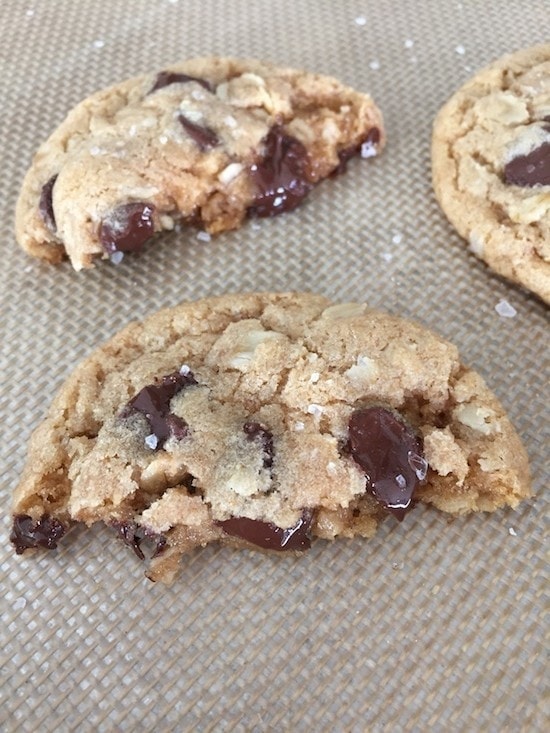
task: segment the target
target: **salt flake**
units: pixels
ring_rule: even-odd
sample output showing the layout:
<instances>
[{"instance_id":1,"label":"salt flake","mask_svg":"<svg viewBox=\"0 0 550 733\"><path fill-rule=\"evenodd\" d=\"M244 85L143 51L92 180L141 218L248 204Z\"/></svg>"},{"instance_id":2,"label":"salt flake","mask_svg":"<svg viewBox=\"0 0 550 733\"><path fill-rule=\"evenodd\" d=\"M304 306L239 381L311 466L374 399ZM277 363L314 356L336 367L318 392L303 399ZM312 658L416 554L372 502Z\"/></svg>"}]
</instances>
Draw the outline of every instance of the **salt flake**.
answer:
<instances>
[{"instance_id":1,"label":"salt flake","mask_svg":"<svg viewBox=\"0 0 550 733\"><path fill-rule=\"evenodd\" d=\"M464 46L460 44L455 47L455 52L459 55L464 55L466 52L466 50Z\"/></svg>"},{"instance_id":2,"label":"salt flake","mask_svg":"<svg viewBox=\"0 0 550 733\"><path fill-rule=\"evenodd\" d=\"M397 245L401 243L402 239L402 234L398 233L396 233L392 238L392 242Z\"/></svg>"},{"instance_id":3,"label":"salt flake","mask_svg":"<svg viewBox=\"0 0 550 733\"><path fill-rule=\"evenodd\" d=\"M110 259L113 264L117 265L121 263L124 257L124 253L121 251L115 251L110 255Z\"/></svg>"},{"instance_id":4,"label":"salt flake","mask_svg":"<svg viewBox=\"0 0 550 733\"><path fill-rule=\"evenodd\" d=\"M105 46L105 41L101 39L97 39L93 41L93 46L98 49L101 48Z\"/></svg>"},{"instance_id":5,"label":"salt flake","mask_svg":"<svg viewBox=\"0 0 550 733\"><path fill-rule=\"evenodd\" d=\"M211 238L211 236L208 232L204 231L198 231L196 237L199 241L206 242L210 242Z\"/></svg>"},{"instance_id":6,"label":"salt flake","mask_svg":"<svg viewBox=\"0 0 550 733\"><path fill-rule=\"evenodd\" d=\"M411 49L414 45L414 41L410 39L406 39L404 43L405 48Z\"/></svg>"},{"instance_id":7,"label":"salt flake","mask_svg":"<svg viewBox=\"0 0 550 733\"><path fill-rule=\"evenodd\" d=\"M362 16L359 16L355 18L355 21L356 25L361 26L365 26L367 21L366 17Z\"/></svg>"},{"instance_id":8,"label":"salt flake","mask_svg":"<svg viewBox=\"0 0 550 733\"><path fill-rule=\"evenodd\" d=\"M511 536L517 536L517 533L513 527L509 527L508 531Z\"/></svg>"},{"instance_id":9,"label":"salt flake","mask_svg":"<svg viewBox=\"0 0 550 733\"><path fill-rule=\"evenodd\" d=\"M501 299L495 307L496 312L502 317L507 318L512 318L517 315L517 311L507 300Z\"/></svg>"},{"instance_id":10,"label":"salt flake","mask_svg":"<svg viewBox=\"0 0 550 733\"><path fill-rule=\"evenodd\" d=\"M399 473L396 477L396 482L399 488L404 489L406 486L406 480L404 476L400 474Z\"/></svg>"},{"instance_id":11,"label":"salt flake","mask_svg":"<svg viewBox=\"0 0 550 733\"><path fill-rule=\"evenodd\" d=\"M380 63L379 61L375 59L369 63L369 66L371 70L376 70L380 69Z\"/></svg>"},{"instance_id":12,"label":"salt flake","mask_svg":"<svg viewBox=\"0 0 550 733\"><path fill-rule=\"evenodd\" d=\"M375 146L373 142L369 141L365 141L361 146L361 152L360 150L361 158L366 159L371 157L375 157L377 155L377 151Z\"/></svg>"},{"instance_id":13,"label":"salt flake","mask_svg":"<svg viewBox=\"0 0 550 733\"><path fill-rule=\"evenodd\" d=\"M157 447L158 443L158 439L156 435L155 434L151 434L145 437L145 443L149 448L153 450Z\"/></svg>"},{"instance_id":14,"label":"salt flake","mask_svg":"<svg viewBox=\"0 0 550 733\"><path fill-rule=\"evenodd\" d=\"M179 373L184 376L188 375L189 374L191 370L189 366L187 364L183 364L180 368Z\"/></svg>"}]
</instances>

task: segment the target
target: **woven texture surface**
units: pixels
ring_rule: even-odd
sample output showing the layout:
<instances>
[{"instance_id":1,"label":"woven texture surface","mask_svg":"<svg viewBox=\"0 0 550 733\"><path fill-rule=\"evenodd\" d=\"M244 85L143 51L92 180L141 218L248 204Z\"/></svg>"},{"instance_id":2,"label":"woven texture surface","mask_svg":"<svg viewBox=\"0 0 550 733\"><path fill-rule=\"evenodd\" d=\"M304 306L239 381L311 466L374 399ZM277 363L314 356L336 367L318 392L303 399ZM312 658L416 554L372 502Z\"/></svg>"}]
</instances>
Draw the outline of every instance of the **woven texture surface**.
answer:
<instances>
[{"instance_id":1,"label":"woven texture surface","mask_svg":"<svg viewBox=\"0 0 550 733\"><path fill-rule=\"evenodd\" d=\"M547 576L542 544L548 479L548 310L536 299L493 275L469 253L437 207L429 180L430 125L439 106L474 71L506 52L547 40L547 1L334 0L129 0L3 0L0 16L1 153L0 414L2 420L0 558L0 730L5 731L465 731L548 731L544 636ZM401 525L389 520L372 541L318 542L302 559L273 557L212 547L191 556L176 584L168 588L145 581L138 560L105 530L77 530L55 554L16 558L8 545L10 495L22 468L27 438L45 412L56 387L83 356L132 319L186 299L242 290L311 290L340 301L357 300L420 320L458 345L464 361L480 371L504 403L530 454L537 498L517 510L450 521L435 511L416 509ZM76 275L67 264L55 268L30 259L15 247L12 221L18 187L35 149L78 100L104 85L190 57L210 54L251 56L333 75L373 96L385 114L389 145L380 160L350 163L347 175L325 182L295 214L255 223L204 244L191 232L169 235L138 256ZM514 318L501 318L494 307L504 299L518 311Z\"/></svg>"}]
</instances>

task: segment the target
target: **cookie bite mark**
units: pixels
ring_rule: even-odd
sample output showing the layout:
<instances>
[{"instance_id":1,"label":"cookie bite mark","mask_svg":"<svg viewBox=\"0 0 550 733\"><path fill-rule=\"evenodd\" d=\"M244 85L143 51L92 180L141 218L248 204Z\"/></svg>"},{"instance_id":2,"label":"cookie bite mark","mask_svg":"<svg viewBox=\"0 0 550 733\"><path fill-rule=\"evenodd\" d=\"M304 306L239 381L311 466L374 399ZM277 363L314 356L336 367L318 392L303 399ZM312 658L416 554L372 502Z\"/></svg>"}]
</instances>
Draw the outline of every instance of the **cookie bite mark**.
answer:
<instances>
[{"instance_id":1,"label":"cookie bite mark","mask_svg":"<svg viewBox=\"0 0 550 733\"><path fill-rule=\"evenodd\" d=\"M167 71L161 71L157 76L153 86L147 94L151 94L157 91L173 84L195 82L202 86L205 89L210 92L214 91L213 86L209 82L204 79L182 73Z\"/></svg>"},{"instance_id":2,"label":"cookie bite mark","mask_svg":"<svg viewBox=\"0 0 550 733\"><path fill-rule=\"evenodd\" d=\"M526 155L521 155L514 158L507 163L504 170L504 179L507 184L523 187L546 186L550 185L550 142L546 142L541 145Z\"/></svg>"},{"instance_id":3,"label":"cookie bite mark","mask_svg":"<svg viewBox=\"0 0 550 733\"><path fill-rule=\"evenodd\" d=\"M296 524L291 527L284 529L270 522L265 522L244 517L233 517L227 520L215 522L223 529L225 534L239 539L266 550L277 551L303 551L311 548L311 527L313 520L313 512L309 510L304 510Z\"/></svg>"},{"instance_id":4,"label":"cookie bite mark","mask_svg":"<svg viewBox=\"0 0 550 733\"><path fill-rule=\"evenodd\" d=\"M44 185L41 190L39 201L39 212L42 219L48 228L55 233L57 228L53 206L53 188L58 177L57 173L49 179Z\"/></svg>"},{"instance_id":5,"label":"cookie bite mark","mask_svg":"<svg viewBox=\"0 0 550 733\"><path fill-rule=\"evenodd\" d=\"M56 518L46 514L38 520L34 520L28 515L15 515L9 541L14 545L17 554L21 554L27 549L33 548L56 549L58 541L63 537L66 532L65 526Z\"/></svg>"},{"instance_id":6,"label":"cookie bite mark","mask_svg":"<svg viewBox=\"0 0 550 733\"><path fill-rule=\"evenodd\" d=\"M186 370L185 373L175 372L162 378L158 384L149 385L143 388L129 401L120 414L121 419L127 417L136 411L144 415L148 422L152 432L145 440L147 446L154 450L160 449L171 435L178 439L182 439L188 435L188 424L181 418L170 412L170 403L173 397L186 387L198 384L191 372Z\"/></svg>"},{"instance_id":7,"label":"cookie bite mark","mask_svg":"<svg viewBox=\"0 0 550 733\"><path fill-rule=\"evenodd\" d=\"M154 216L155 210L154 205L142 202L123 204L115 209L101 222L99 236L104 251L108 254L113 254L117 252L127 252L140 250L146 241L152 237L155 232Z\"/></svg>"},{"instance_id":8,"label":"cookie bite mark","mask_svg":"<svg viewBox=\"0 0 550 733\"><path fill-rule=\"evenodd\" d=\"M282 126L276 125L270 131L264 141L264 153L261 159L250 167L250 176L255 190L254 199L248 210L249 216L270 217L295 209L315 186L310 179L310 162L307 150L300 141L285 132Z\"/></svg>"},{"instance_id":9,"label":"cookie bite mark","mask_svg":"<svg viewBox=\"0 0 550 733\"><path fill-rule=\"evenodd\" d=\"M356 410L349 418L349 440L348 449L351 455L365 473L367 489L376 499L400 521L412 507L414 493L420 480L425 479L428 465L423 455L422 440L394 412L382 407L372 407Z\"/></svg>"}]
</instances>

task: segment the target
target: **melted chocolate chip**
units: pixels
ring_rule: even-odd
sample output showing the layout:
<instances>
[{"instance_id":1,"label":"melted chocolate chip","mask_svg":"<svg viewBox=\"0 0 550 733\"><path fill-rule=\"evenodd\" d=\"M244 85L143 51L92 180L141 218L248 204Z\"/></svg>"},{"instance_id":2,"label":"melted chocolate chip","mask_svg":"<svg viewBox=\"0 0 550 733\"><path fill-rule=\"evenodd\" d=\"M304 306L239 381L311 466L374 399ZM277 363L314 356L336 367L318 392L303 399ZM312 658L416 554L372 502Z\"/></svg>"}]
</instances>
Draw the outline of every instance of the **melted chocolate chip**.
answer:
<instances>
[{"instance_id":1,"label":"melted chocolate chip","mask_svg":"<svg viewBox=\"0 0 550 733\"><path fill-rule=\"evenodd\" d=\"M140 545L144 541L149 541L153 543L151 558L155 558L163 552L167 544L167 540L164 535L155 533L137 525L135 522L113 521L111 525L125 544L132 548L139 559L144 561L145 557Z\"/></svg>"},{"instance_id":2,"label":"melted chocolate chip","mask_svg":"<svg viewBox=\"0 0 550 733\"><path fill-rule=\"evenodd\" d=\"M304 510L298 522L292 527L283 529L269 522L264 522L243 517L233 517L224 521L216 522L226 534L240 538L252 544L265 549L277 551L308 550L311 546L310 530L314 513L310 510Z\"/></svg>"},{"instance_id":3,"label":"melted chocolate chip","mask_svg":"<svg viewBox=\"0 0 550 733\"><path fill-rule=\"evenodd\" d=\"M349 449L352 456L366 474L367 489L378 501L401 521L412 505L412 499L422 473L420 468L424 466L424 476L427 465L423 456L423 443L402 420L397 418L393 412L381 407L372 407L355 411L351 416L349 422Z\"/></svg>"},{"instance_id":4,"label":"melted chocolate chip","mask_svg":"<svg viewBox=\"0 0 550 733\"><path fill-rule=\"evenodd\" d=\"M212 85L207 81L203 79L181 73L167 71L163 71L158 74L154 84L148 94L152 93L160 89L175 83L180 83L195 82L199 84L207 90L211 92L213 89Z\"/></svg>"},{"instance_id":5,"label":"melted chocolate chip","mask_svg":"<svg viewBox=\"0 0 550 733\"><path fill-rule=\"evenodd\" d=\"M264 455L263 462L264 468L271 468L273 464L274 451L273 434L258 422L248 422L243 425L243 429L249 440L254 440L258 439L261 443Z\"/></svg>"},{"instance_id":6,"label":"melted chocolate chip","mask_svg":"<svg viewBox=\"0 0 550 733\"><path fill-rule=\"evenodd\" d=\"M39 211L42 218L48 228L54 232L56 231L56 224L55 215L53 207L53 188L58 177L57 173L47 181L42 188L39 201Z\"/></svg>"},{"instance_id":7,"label":"melted chocolate chip","mask_svg":"<svg viewBox=\"0 0 550 733\"><path fill-rule=\"evenodd\" d=\"M504 178L506 183L523 187L533 187L539 185L550 185L550 142L545 142L527 155L522 155L513 159L505 166L504 173Z\"/></svg>"},{"instance_id":8,"label":"melted chocolate chip","mask_svg":"<svg viewBox=\"0 0 550 733\"><path fill-rule=\"evenodd\" d=\"M12 530L10 534L10 540L14 545L17 554L22 554L26 549L39 547L47 549L55 549L57 546L57 541L61 539L66 531L64 525L58 520L46 514L37 521L33 520L29 515L15 515Z\"/></svg>"},{"instance_id":9,"label":"melted chocolate chip","mask_svg":"<svg viewBox=\"0 0 550 733\"><path fill-rule=\"evenodd\" d=\"M106 253L138 251L142 246L154 233L154 225L153 216L155 209L153 205L141 202L124 204L114 210L109 217L101 222L99 236L103 247Z\"/></svg>"},{"instance_id":10,"label":"melted chocolate chip","mask_svg":"<svg viewBox=\"0 0 550 733\"><path fill-rule=\"evenodd\" d=\"M170 413L170 400L185 387L198 384L190 371L185 374L175 372L162 378L158 384L149 385L140 390L128 403L121 413L121 417L126 417L133 411L138 411L146 417L152 432L157 438L157 449L161 448L168 437L172 435L178 439L184 438L188 433L188 425L182 418Z\"/></svg>"},{"instance_id":11,"label":"melted chocolate chip","mask_svg":"<svg viewBox=\"0 0 550 733\"><path fill-rule=\"evenodd\" d=\"M181 113L178 118L184 129L197 145L200 150L204 152L213 148L219 144L219 139L214 131L207 127L196 124L187 118Z\"/></svg>"},{"instance_id":12,"label":"melted chocolate chip","mask_svg":"<svg viewBox=\"0 0 550 733\"><path fill-rule=\"evenodd\" d=\"M265 152L263 158L250 169L251 178L256 190L255 199L248 211L249 215L263 217L273 216L293 209L298 206L315 185L309 179L310 163L308 153L304 145L297 139L285 133L282 127L278 125L271 129L264 141Z\"/></svg>"}]
</instances>

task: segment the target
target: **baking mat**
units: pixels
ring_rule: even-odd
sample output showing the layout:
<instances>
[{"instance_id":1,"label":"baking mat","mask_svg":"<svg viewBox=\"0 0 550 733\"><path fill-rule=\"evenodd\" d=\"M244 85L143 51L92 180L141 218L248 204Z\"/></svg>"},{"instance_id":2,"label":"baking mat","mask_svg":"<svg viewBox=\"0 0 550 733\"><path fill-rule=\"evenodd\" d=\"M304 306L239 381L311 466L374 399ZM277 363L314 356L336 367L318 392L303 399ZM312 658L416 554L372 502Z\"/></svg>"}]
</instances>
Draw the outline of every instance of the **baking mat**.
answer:
<instances>
[{"instance_id":1,"label":"baking mat","mask_svg":"<svg viewBox=\"0 0 550 733\"><path fill-rule=\"evenodd\" d=\"M473 71L508 51L548 40L549 8L547 0L399 0L171 0L2 0L0 18L1 188L0 350L2 445L0 724L3 731L548 731L544 623L546 569L543 548L548 442L548 313L541 302L495 276L469 254L436 205L429 182L430 125L439 106ZM419 508L400 525L390 519L372 541L317 542L304 558L280 558L211 547L190 556L177 583L169 588L144 580L138 559L104 529L74 531L56 553L16 558L8 546L10 494L23 465L26 442L58 386L77 361L130 320L179 301L233 290L314 290L340 301L357 300L420 320L457 344L465 361L484 375L508 410L530 453L537 497L518 510L448 521L442 514ZM170 235L118 267L109 264L78 275L66 264L55 268L30 259L15 246L12 221L18 187L35 148L81 98L107 84L193 56L210 54L251 56L331 74L360 89L370 91L385 114L389 143L378 160L351 162L347 174L322 184L299 211L203 242L192 232ZM501 317L494 307L504 299L515 309L515 317Z\"/></svg>"}]
</instances>

